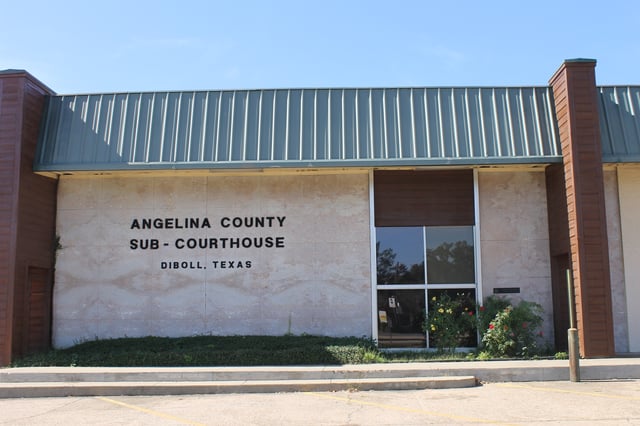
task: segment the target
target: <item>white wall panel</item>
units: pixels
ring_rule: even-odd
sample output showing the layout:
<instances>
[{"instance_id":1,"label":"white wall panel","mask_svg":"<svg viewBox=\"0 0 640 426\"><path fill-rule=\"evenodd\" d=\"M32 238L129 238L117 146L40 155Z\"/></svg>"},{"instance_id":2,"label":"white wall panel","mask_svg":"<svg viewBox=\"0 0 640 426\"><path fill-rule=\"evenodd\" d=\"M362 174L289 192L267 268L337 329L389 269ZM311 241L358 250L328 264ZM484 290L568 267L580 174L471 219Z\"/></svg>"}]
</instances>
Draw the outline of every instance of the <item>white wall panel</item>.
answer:
<instances>
[{"instance_id":1,"label":"white wall panel","mask_svg":"<svg viewBox=\"0 0 640 426\"><path fill-rule=\"evenodd\" d=\"M154 335L163 336L253 334L277 335L303 333L342 336L371 335L370 242L368 174L303 174L247 176L66 177L60 179L57 226L62 248L58 252L54 298L54 345L62 348L87 339ZM220 248L222 238L281 238L282 248L229 247ZM223 218L260 218L272 227L223 227ZM218 248L194 249L180 248L180 242L191 238L217 238ZM149 218L176 220L171 229L139 229L133 224ZM175 229L191 218L209 222L209 227ZM151 245L148 249L133 248L131 240ZM163 267L177 263L177 269Z\"/></svg>"}]
</instances>

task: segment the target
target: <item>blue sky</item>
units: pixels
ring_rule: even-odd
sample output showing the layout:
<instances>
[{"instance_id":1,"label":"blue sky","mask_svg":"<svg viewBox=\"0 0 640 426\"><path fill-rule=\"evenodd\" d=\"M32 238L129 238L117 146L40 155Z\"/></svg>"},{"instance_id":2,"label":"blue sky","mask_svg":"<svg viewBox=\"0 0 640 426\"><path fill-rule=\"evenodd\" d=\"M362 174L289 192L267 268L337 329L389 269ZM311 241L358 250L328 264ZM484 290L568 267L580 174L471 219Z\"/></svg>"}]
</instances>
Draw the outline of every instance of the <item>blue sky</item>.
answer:
<instances>
[{"instance_id":1,"label":"blue sky","mask_svg":"<svg viewBox=\"0 0 640 426\"><path fill-rule=\"evenodd\" d=\"M103 1L21 1L7 1L0 8L3 17L0 32L0 69L25 69L58 93L78 93L177 90L325 87L463 86L499 86L544 85L565 58L596 58L597 84L640 84L640 3L634 0L582 1L405 1L349 0L297 1L255 0L205 1L117 0Z\"/></svg>"}]
</instances>

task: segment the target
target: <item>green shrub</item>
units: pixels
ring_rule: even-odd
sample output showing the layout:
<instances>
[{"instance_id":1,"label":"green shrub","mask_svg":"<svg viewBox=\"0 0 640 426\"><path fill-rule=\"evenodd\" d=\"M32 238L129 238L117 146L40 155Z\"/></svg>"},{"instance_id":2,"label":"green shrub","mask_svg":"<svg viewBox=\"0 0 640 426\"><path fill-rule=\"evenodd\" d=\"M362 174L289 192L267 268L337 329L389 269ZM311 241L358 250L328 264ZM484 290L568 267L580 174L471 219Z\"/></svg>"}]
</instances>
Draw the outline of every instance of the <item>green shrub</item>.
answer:
<instances>
[{"instance_id":1,"label":"green shrub","mask_svg":"<svg viewBox=\"0 0 640 426\"><path fill-rule=\"evenodd\" d=\"M541 315L544 311L538 303L523 301L514 307L510 305L498 312L482 332L482 341L485 351L495 357L531 357L539 352L537 340L540 334L537 330L541 325L543 320Z\"/></svg>"},{"instance_id":2,"label":"green shrub","mask_svg":"<svg viewBox=\"0 0 640 426\"><path fill-rule=\"evenodd\" d=\"M489 329L490 322L493 321L497 314L512 304L506 299L492 295L485 298L483 305L479 306L477 310L478 316L478 329L482 336L485 331Z\"/></svg>"},{"instance_id":3,"label":"green shrub","mask_svg":"<svg viewBox=\"0 0 640 426\"><path fill-rule=\"evenodd\" d=\"M489 360L493 358L493 356L489 353L485 351L481 351L477 354L476 358L477 360L481 360L481 361L485 360Z\"/></svg>"}]
</instances>

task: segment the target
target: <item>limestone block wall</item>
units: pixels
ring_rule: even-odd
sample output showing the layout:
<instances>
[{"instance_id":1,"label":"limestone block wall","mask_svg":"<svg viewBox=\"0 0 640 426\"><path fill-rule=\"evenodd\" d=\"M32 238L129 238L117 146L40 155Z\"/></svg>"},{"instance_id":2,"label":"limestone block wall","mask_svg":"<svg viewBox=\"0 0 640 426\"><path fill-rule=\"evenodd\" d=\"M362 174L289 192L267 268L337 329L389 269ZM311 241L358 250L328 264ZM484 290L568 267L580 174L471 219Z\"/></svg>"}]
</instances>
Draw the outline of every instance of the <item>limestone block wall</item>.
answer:
<instances>
[{"instance_id":1,"label":"limestone block wall","mask_svg":"<svg viewBox=\"0 0 640 426\"><path fill-rule=\"evenodd\" d=\"M544 312L543 332L547 341L553 342L553 311L546 198L545 176L543 172L527 170L526 171L479 171L478 175L482 285L483 298L492 295L495 288L505 288L520 287L520 293L502 295L517 303L521 300L536 302L542 305Z\"/></svg>"},{"instance_id":2,"label":"limestone block wall","mask_svg":"<svg viewBox=\"0 0 640 426\"><path fill-rule=\"evenodd\" d=\"M611 294L613 317L614 339L615 351L619 353L629 352L629 339L628 332L626 290L625 287L625 271L622 241L620 214L620 202L618 193L618 181L617 170L604 170L604 183L607 223L607 228L610 268Z\"/></svg>"},{"instance_id":3,"label":"limestone block wall","mask_svg":"<svg viewBox=\"0 0 640 426\"><path fill-rule=\"evenodd\" d=\"M307 333L340 336L371 336L370 238L368 174L323 174L216 176L63 176L60 180L58 200L57 230L62 248L57 253L53 311L53 339L55 347L65 347L87 339L153 335L164 336Z\"/></svg>"},{"instance_id":4,"label":"limestone block wall","mask_svg":"<svg viewBox=\"0 0 640 426\"><path fill-rule=\"evenodd\" d=\"M629 352L640 352L640 312L636 305L640 298L640 249L640 168L636 165L626 165L618 168L618 182L620 215L624 271L625 293L627 313Z\"/></svg>"}]
</instances>

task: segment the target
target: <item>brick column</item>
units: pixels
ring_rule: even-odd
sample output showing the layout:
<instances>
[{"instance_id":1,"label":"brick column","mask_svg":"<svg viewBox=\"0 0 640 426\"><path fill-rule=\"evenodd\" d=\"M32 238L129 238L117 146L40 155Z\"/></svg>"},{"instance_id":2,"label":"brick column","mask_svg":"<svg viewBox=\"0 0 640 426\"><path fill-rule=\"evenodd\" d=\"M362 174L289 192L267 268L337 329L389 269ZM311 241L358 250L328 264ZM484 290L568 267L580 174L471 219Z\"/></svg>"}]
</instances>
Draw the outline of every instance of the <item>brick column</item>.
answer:
<instances>
[{"instance_id":1,"label":"brick column","mask_svg":"<svg viewBox=\"0 0 640 426\"><path fill-rule=\"evenodd\" d=\"M595 83L595 60L585 59L566 60L549 81L553 90L556 117L562 149L569 228L569 237L575 294L576 316L582 357L614 356L613 326L604 189L597 91Z\"/></svg>"},{"instance_id":2,"label":"brick column","mask_svg":"<svg viewBox=\"0 0 640 426\"><path fill-rule=\"evenodd\" d=\"M53 243L55 236L55 208L57 181L34 174L32 168L45 96L54 93L24 70L5 70L0 72L0 366L8 365L16 356L48 346L47 311L50 305L51 273L54 256ZM45 295L41 294L38 284L44 288Z\"/></svg>"}]
</instances>

